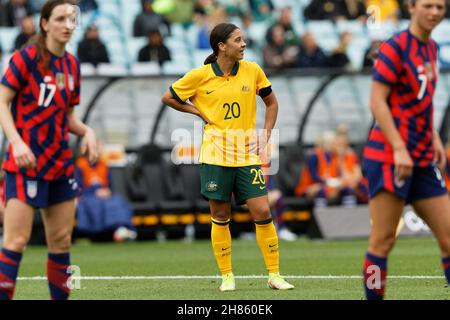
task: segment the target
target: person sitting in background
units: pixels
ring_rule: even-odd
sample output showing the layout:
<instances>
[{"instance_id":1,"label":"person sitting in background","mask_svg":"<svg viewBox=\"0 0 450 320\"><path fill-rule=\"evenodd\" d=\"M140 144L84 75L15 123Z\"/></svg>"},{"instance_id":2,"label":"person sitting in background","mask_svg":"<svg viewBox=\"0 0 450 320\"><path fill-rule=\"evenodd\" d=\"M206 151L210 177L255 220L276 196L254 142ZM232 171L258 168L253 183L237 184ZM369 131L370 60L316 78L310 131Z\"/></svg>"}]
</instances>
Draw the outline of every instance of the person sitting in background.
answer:
<instances>
[{"instance_id":1,"label":"person sitting in background","mask_svg":"<svg viewBox=\"0 0 450 320\"><path fill-rule=\"evenodd\" d=\"M264 63L265 67L277 69L283 69L291 67L295 67L298 51L298 47L291 45L285 45L284 28L280 25L275 25L271 30L271 35L267 44L263 49L263 55Z\"/></svg>"},{"instance_id":2,"label":"person sitting in background","mask_svg":"<svg viewBox=\"0 0 450 320\"><path fill-rule=\"evenodd\" d=\"M99 235L105 234L109 235L112 234L112 239L117 242L136 239L137 234L132 223L132 219L133 211L131 206L121 195L113 193L111 189L111 179L107 159L103 156L94 164L90 164L87 158L83 156L76 161L76 175L78 183L81 188L81 195L78 202L77 209L77 230L94 238Z\"/></svg>"},{"instance_id":3,"label":"person sitting in background","mask_svg":"<svg viewBox=\"0 0 450 320\"><path fill-rule=\"evenodd\" d=\"M352 33L347 31L340 34L340 41L337 47L333 50L328 59L329 67L334 68L346 68L352 65L349 58L347 55L347 50L350 43L352 39Z\"/></svg>"},{"instance_id":4,"label":"person sitting in background","mask_svg":"<svg viewBox=\"0 0 450 320\"><path fill-rule=\"evenodd\" d=\"M302 39L297 59L297 68L322 68L328 66L328 58L323 51L319 46L316 41L313 34L310 32L305 32L302 37Z\"/></svg>"},{"instance_id":5,"label":"person sitting in background","mask_svg":"<svg viewBox=\"0 0 450 320\"><path fill-rule=\"evenodd\" d=\"M341 203L345 206L354 206L357 202L357 196L355 191L359 189L362 176L361 169L357 155L348 147L348 143L345 137L340 132L337 136L334 132L325 132L317 144L315 150L310 156L304 169L301 173L299 181L295 191L296 196L304 196L308 199L314 201L316 207L321 207L325 206L329 203L336 204Z\"/></svg>"},{"instance_id":6,"label":"person sitting in background","mask_svg":"<svg viewBox=\"0 0 450 320\"><path fill-rule=\"evenodd\" d=\"M32 9L27 0L11 0L6 3L2 9L5 13L5 17L4 25L8 27L17 27L21 26L21 23L24 18L33 15Z\"/></svg>"},{"instance_id":7,"label":"person sitting in background","mask_svg":"<svg viewBox=\"0 0 450 320\"><path fill-rule=\"evenodd\" d=\"M367 18L365 0L344 0L345 9L346 13L345 12L345 17L350 20L354 20L356 19L360 21L361 22L366 22Z\"/></svg>"},{"instance_id":8,"label":"person sitting in background","mask_svg":"<svg viewBox=\"0 0 450 320\"><path fill-rule=\"evenodd\" d=\"M263 21L272 17L272 11L274 10L274 6L271 0L249 0L249 6L252 12L253 18L254 16L255 21Z\"/></svg>"},{"instance_id":9,"label":"person sitting in background","mask_svg":"<svg viewBox=\"0 0 450 320\"><path fill-rule=\"evenodd\" d=\"M98 5L96 1L97 0L75 0L74 3L80 7L80 11L83 13L87 13L98 9Z\"/></svg>"},{"instance_id":10,"label":"person sitting in background","mask_svg":"<svg viewBox=\"0 0 450 320\"><path fill-rule=\"evenodd\" d=\"M248 12L244 12L242 13L241 13L240 17L242 21L242 25L241 29L244 33L246 36L245 43L246 41L246 48L248 48L252 49L258 46L256 42L252 37L250 30L251 26L253 23L253 16Z\"/></svg>"},{"instance_id":11,"label":"person sitting in background","mask_svg":"<svg viewBox=\"0 0 450 320\"><path fill-rule=\"evenodd\" d=\"M331 20L335 21L340 20L345 20L347 13L345 2L341 0L312 0L306 7L303 12L305 19L314 20Z\"/></svg>"},{"instance_id":12,"label":"person sitting in background","mask_svg":"<svg viewBox=\"0 0 450 320\"><path fill-rule=\"evenodd\" d=\"M100 39L98 29L95 25L92 25L87 28L83 40L78 44L78 48L77 53L80 63L90 63L96 66L100 63L109 63L110 61L108 53L105 45Z\"/></svg>"},{"instance_id":13,"label":"person sitting in background","mask_svg":"<svg viewBox=\"0 0 450 320\"><path fill-rule=\"evenodd\" d=\"M16 37L15 42L15 47L14 45L15 50L20 50L23 46L27 44L30 39L36 34L36 32L34 20L32 16L28 16L23 19L21 23L21 33Z\"/></svg>"},{"instance_id":14,"label":"person sitting in background","mask_svg":"<svg viewBox=\"0 0 450 320\"><path fill-rule=\"evenodd\" d=\"M161 30L160 28L165 25L166 29L161 31L166 35L170 36L171 32L171 28L170 23L165 17L154 12L152 5L152 0L142 0L142 11L136 18L134 22L133 31L133 37L143 37L148 35L150 31L155 30Z\"/></svg>"},{"instance_id":15,"label":"person sitting in background","mask_svg":"<svg viewBox=\"0 0 450 320\"><path fill-rule=\"evenodd\" d=\"M376 39L376 38L371 41L370 47L366 50L364 57L363 64L363 68L373 67L375 59L377 58L380 46L384 42L380 39Z\"/></svg>"},{"instance_id":16,"label":"person sitting in background","mask_svg":"<svg viewBox=\"0 0 450 320\"><path fill-rule=\"evenodd\" d=\"M29 3L32 10L33 14L39 14L43 6L47 0L30 0Z\"/></svg>"},{"instance_id":17,"label":"person sitting in background","mask_svg":"<svg viewBox=\"0 0 450 320\"><path fill-rule=\"evenodd\" d=\"M279 26L283 29L284 33L284 43L287 45L298 45L299 39L293 27L292 22L292 7L283 7L280 12L280 15L278 19L267 31L266 36L266 40L268 43L272 41L272 28Z\"/></svg>"},{"instance_id":18,"label":"person sitting in background","mask_svg":"<svg viewBox=\"0 0 450 320\"><path fill-rule=\"evenodd\" d=\"M344 189L342 195L343 195L342 204L351 206L354 202L356 196L356 201L360 203L368 203L368 182L363 176L359 158L356 153L350 145L348 137L348 129L344 126L339 126L336 130L335 143L334 141L335 150L338 160L338 168Z\"/></svg>"},{"instance_id":19,"label":"person sitting in background","mask_svg":"<svg viewBox=\"0 0 450 320\"><path fill-rule=\"evenodd\" d=\"M199 49L207 49L210 47L209 40L209 24L205 9L203 7L199 6L195 6L194 11L193 19L195 22L198 28L197 41L196 48Z\"/></svg>"},{"instance_id":20,"label":"person sitting in background","mask_svg":"<svg viewBox=\"0 0 450 320\"><path fill-rule=\"evenodd\" d=\"M159 30L154 30L149 32L148 39L148 44L142 48L139 52L138 57L138 62L157 62L161 66L167 61L171 61L171 55L169 49L163 44L163 39Z\"/></svg>"}]
</instances>

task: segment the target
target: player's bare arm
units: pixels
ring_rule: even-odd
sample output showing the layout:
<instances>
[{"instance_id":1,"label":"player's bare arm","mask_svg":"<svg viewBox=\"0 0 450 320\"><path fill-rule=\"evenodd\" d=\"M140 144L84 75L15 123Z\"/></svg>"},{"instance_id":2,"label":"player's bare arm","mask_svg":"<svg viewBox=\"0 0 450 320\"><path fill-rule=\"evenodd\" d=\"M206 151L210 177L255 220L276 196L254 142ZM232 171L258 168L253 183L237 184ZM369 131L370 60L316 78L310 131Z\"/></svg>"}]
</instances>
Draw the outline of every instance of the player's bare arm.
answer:
<instances>
[{"instance_id":1,"label":"player's bare arm","mask_svg":"<svg viewBox=\"0 0 450 320\"><path fill-rule=\"evenodd\" d=\"M15 126L13 118L9 109L9 105L16 95L15 91L5 86L0 84L0 123L8 140L12 146L15 161L17 165L21 168L34 168L36 163L36 159L32 151L25 143L19 134Z\"/></svg>"},{"instance_id":2,"label":"player's bare arm","mask_svg":"<svg viewBox=\"0 0 450 320\"><path fill-rule=\"evenodd\" d=\"M78 136L82 137L81 150L81 154L86 154L87 153L89 161L92 163L96 161L98 157L98 153L96 137L94 130L85 124L77 117L73 111L73 107L69 109L68 116L69 131L74 134Z\"/></svg>"},{"instance_id":3,"label":"player's bare arm","mask_svg":"<svg viewBox=\"0 0 450 320\"><path fill-rule=\"evenodd\" d=\"M201 118L205 123L209 123L209 122L199 111L194 105L187 103L186 102L182 104L177 101L169 90L167 90L163 95L161 101L166 105L173 108L178 111L195 115Z\"/></svg>"},{"instance_id":4,"label":"player's bare arm","mask_svg":"<svg viewBox=\"0 0 450 320\"><path fill-rule=\"evenodd\" d=\"M438 132L435 130L433 130L433 146L435 155L434 158L439 169L442 173L445 173L446 167L446 152Z\"/></svg>"},{"instance_id":5,"label":"player's bare arm","mask_svg":"<svg viewBox=\"0 0 450 320\"><path fill-rule=\"evenodd\" d=\"M375 119L379 125L384 135L392 147L394 152L395 174L399 180L403 180L412 174L413 163L405 144L400 135L394 123L393 118L387 103L387 99L391 90L389 86L377 81L372 81L372 91L370 103L370 107Z\"/></svg>"},{"instance_id":6,"label":"player's bare arm","mask_svg":"<svg viewBox=\"0 0 450 320\"><path fill-rule=\"evenodd\" d=\"M265 121L264 129L266 130L267 134L267 140L271 139L270 138L271 132L275 125L277 117L278 111L278 102L275 93L272 91L269 95L263 98L263 100L266 106Z\"/></svg>"}]
</instances>

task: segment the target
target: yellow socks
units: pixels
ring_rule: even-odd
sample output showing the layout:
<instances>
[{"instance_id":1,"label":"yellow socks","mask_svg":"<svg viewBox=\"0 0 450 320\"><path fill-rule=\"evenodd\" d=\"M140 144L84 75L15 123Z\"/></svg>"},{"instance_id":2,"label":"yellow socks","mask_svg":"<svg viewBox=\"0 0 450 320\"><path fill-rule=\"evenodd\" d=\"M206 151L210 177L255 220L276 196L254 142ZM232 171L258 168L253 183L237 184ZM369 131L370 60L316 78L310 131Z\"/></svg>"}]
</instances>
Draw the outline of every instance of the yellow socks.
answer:
<instances>
[{"instance_id":1,"label":"yellow socks","mask_svg":"<svg viewBox=\"0 0 450 320\"><path fill-rule=\"evenodd\" d=\"M275 227L271 218L266 220L260 221L255 221L256 231L256 238L264 259L266 267L269 273L279 273L279 262L278 239Z\"/></svg>"},{"instance_id":2,"label":"yellow socks","mask_svg":"<svg viewBox=\"0 0 450 320\"><path fill-rule=\"evenodd\" d=\"M230 273L232 271L231 262L231 236L229 228L229 224L230 220L225 221L221 221L211 218L212 222L211 237L212 245L216 260L221 273L224 274Z\"/></svg>"}]
</instances>

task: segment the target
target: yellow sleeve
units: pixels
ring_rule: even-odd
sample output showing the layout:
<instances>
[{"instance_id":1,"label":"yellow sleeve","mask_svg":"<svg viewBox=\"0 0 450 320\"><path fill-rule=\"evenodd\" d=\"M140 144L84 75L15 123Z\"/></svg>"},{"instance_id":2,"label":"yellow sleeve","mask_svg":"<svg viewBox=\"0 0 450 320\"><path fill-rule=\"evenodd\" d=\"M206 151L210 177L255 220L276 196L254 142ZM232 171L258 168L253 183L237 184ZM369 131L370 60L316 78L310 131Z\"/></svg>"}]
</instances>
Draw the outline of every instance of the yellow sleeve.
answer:
<instances>
[{"instance_id":1,"label":"yellow sleeve","mask_svg":"<svg viewBox=\"0 0 450 320\"><path fill-rule=\"evenodd\" d=\"M174 97L178 102L183 103L187 100L195 96L200 80L200 76L201 74L198 70L194 69L187 73L181 78L174 82L170 88L170 91Z\"/></svg>"},{"instance_id":2,"label":"yellow sleeve","mask_svg":"<svg viewBox=\"0 0 450 320\"><path fill-rule=\"evenodd\" d=\"M269 81L261 67L257 64L255 62L256 69L256 73L257 77L256 82L256 94L259 94L259 90L271 86L271 82Z\"/></svg>"}]
</instances>

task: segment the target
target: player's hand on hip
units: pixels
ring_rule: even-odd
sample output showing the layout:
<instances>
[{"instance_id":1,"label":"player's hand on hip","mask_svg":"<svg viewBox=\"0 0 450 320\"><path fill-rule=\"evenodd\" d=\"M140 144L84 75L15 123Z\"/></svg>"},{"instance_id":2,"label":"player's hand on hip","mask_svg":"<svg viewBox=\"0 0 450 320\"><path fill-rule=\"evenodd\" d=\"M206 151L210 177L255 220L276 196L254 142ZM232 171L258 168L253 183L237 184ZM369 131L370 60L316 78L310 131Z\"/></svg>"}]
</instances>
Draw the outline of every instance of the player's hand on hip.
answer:
<instances>
[{"instance_id":1,"label":"player's hand on hip","mask_svg":"<svg viewBox=\"0 0 450 320\"><path fill-rule=\"evenodd\" d=\"M412 174L413 166L413 162L406 147L405 147L394 150L394 152L395 178L399 181L403 181L403 180Z\"/></svg>"},{"instance_id":2,"label":"player's hand on hip","mask_svg":"<svg viewBox=\"0 0 450 320\"><path fill-rule=\"evenodd\" d=\"M22 140L21 140L17 142L13 144L12 143L13 154L15 162L19 168L31 169L35 167L36 165L36 159L33 153L27 144Z\"/></svg>"},{"instance_id":3,"label":"player's hand on hip","mask_svg":"<svg viewBox=\"0 0 450 320\"><path fill-rule=\"evenodd\" d=\"M87 156L90 163L94 163L96 162L98 158L98 154L97 141L95 133L90 127L88 127L83 137L81 145L81 152L82 154Z\"/></svg>"}]
</instances>

